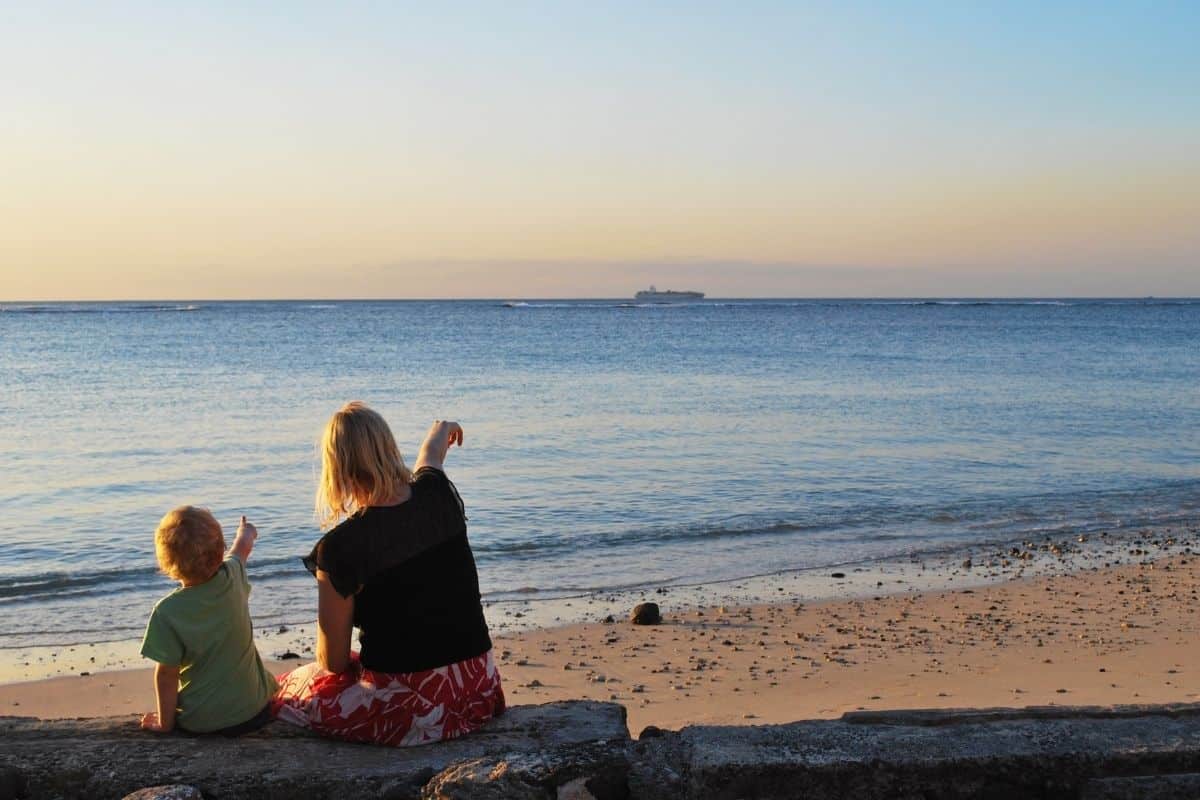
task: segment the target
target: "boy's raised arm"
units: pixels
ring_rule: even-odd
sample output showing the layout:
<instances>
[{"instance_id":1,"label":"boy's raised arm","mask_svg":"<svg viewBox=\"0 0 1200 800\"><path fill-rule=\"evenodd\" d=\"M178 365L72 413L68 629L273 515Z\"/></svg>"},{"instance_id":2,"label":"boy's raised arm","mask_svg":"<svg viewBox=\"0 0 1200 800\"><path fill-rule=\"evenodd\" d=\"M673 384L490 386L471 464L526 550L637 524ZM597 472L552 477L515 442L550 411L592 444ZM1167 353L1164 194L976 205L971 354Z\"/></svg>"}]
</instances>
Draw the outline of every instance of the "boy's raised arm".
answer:
<instances>
[{"instance_id":1,"label":"boy's raised arm","mask_svg":"<svg viewBox=\"0 0 1200 800\"><path fill-rule=\"evenodd\" d=\"M240 519L235 539L230 552L244 563L248 560L251 553L258 534L256 527L247 521L243 514Z\"/></svg>"}]
</instances>

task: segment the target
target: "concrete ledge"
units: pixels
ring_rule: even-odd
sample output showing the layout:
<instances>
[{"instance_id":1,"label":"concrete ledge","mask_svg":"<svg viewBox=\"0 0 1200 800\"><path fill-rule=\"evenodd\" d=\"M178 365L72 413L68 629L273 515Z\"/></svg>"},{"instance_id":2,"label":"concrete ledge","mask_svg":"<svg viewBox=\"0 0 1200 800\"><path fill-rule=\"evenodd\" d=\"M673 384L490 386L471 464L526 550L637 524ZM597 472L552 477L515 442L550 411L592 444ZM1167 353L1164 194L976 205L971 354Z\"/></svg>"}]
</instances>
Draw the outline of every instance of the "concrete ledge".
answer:
<instances>
[{"instance_id":1,"label":"concrete ledge","mask_svg":"<svg viewBox=\"0 0 1200 800\"><path fill-rule=\"evenodd\" d=\"M634 742L629 739L621 705L580 701L516 707L479 733L453 742L401 750L326 741L280 723L240 740L154 736L137 730L134 718L50 722L0 717L0 800L24 796L35 798L118 798L147 785L186 784L197 788L207 800L250 798L525 798L529 800L624 800L628 798L884 798L934 800L970 798L1082 798L1086 800L1200 797L1200 705L1069 708L927 710L847 714L843 719L770 726L694 726Z\"/></svg>"},{"instance_id":2,"label":"concrete ledge","mask_svg":"<svg viewBox=\"0 0 1200 800\"><path fill-rule=\"evenodd\" d=\"M139 731L136 717L51 721L8 717L0 718L0 765L21 772L30 798L118 798L145 786L179 783L197 786L207 798L278 798L415 797L431 778L453 764L488 757L515 758L603 742L622 747L629 741L623 706L582 701L513 707L481 731L454 741L413 748L392 748L331 742L277 721L254 735L232 740L210 737L163 736Z\"/></svg>"},{"instance_id":3,"label":"concrete ledge","mask_svg":"<svg viewBox=\"0 0 1200 800\"><path fill-rule=\"evenodd\" d=\"M847 712L841 716L842 721L853 724L886 725L935 726L1020 719L1036 720L1089 718L1102 719L1155 716L1175 717L1200 715L1200 704L1177 703L1160 705L1140 704L1105 706L1033 706L1021 708L945 709L891 710Z\"/></svg>"},{"instance_id":4,"label":"concrete ledge","mask_svg":"<svg viewBox=\"0 0 1200 800\"><path fill-rule=\"evenodd\" d=\"M1098 779L1089 782L1081 796L1081 800L1194 800L1200 797L1200 773L1191 773L1178 775L1167 775Z\"/></svg>"},{"instance_id":5,"label":"concrete ledge","mask_svg":"<svg viewBox=\"0 0 1200 800\"><path fill-rule=\"evenodd\" d=\"M1116 776L1158 775L1200 771L1200 705L1160 707L1008 709L897 712L847 715L848 719L752 728L686 727L679 735L687 747L686 784L691 795L718 798L752 797L1025 798L1078 797L1091 779Z\"/></svg>"}]
</instances>

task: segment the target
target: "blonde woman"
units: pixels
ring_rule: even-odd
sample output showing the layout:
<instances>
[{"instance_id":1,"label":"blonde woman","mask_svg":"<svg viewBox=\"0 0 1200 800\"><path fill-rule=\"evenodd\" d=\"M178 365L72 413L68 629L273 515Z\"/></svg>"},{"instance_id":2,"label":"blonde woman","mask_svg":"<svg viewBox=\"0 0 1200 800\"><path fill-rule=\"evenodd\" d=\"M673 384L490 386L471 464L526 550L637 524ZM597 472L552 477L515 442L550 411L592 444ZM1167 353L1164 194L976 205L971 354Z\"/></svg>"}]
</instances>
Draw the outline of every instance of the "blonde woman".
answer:
<instances>
[{"instance_id":1,"label":"blonde woman","mask_svg":"<svg viewBox=\"0 0 1200 800\"><path fill-rule=\"evenodd\" d=\"M317 517L329 529L304 560L318 584L317 661L281 677L273 709L279 719L340 739L405 747L453 738L473 731L504 710L505 700L480 599L476 567L468 540L462 499L442 468L450 445L462 445L464 431L456 422L434 421L420 449L413 473L407 469L385 419L361 402L351 402L332 415L322 438L322 471L316 499ZM360 653L351 652L352 628L359 628Z\"/></svg>"}]
</instances>

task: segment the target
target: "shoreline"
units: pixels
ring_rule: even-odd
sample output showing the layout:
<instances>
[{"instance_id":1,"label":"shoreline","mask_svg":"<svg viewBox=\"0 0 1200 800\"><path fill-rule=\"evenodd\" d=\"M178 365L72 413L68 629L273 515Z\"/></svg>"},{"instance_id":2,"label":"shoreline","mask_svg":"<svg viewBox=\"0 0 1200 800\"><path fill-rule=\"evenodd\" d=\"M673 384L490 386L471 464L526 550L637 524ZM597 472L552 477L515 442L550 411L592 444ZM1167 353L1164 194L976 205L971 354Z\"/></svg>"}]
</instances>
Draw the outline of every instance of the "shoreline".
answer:
<instances>
[{"instance_id":1,"label":"shoreline","mask_svg":"<svg viewBox=\"0 0 1200 800\"><path fill-rule=\"evenodd\" d=\"M1193 702L1200 698L1200 624L1195 613L1200 572L1197 529L1190 527L1139 532L1130 538L1094 535L1093 546L1066 551L1058 540L1027 556L978 552L969 565L948 560L847 568L844 579L783 572L731 585L749 601L686 602L677 590L639 592L636 598L602 597L585 606L593 621L521 630L493 630L494 646L510 704L569 699L612 700L626 705L634 734L646 724L669 728L691 723L757 724L836 716L856 709L1158 702ZM153 691L149 668L105 670L98 666L87 676L71 675L0 684L0 715L71 717L137 713L152 708ZM629 600L644 597L663 606L664 624L637 627L628 622ZM815 600L804 594L820 581L837 581L839 596ZM280 646L312 634L299 627L275 635ZM269 660L273 672L283 672L311 659ZM266 661L273 653L262 638L257 641Z\"/></svg>"},{"instance_id":2,"label":"shoreline","mask_svg":"<svg viewBox=\"0 0 1200 800\"><path fill-rule=\"evenodd\" d=\"M1105 529L1060 530L874 559L854 560L691 584L670 584L552 597L530 596L483 601L492 638L523 632L558 629L612 617L621 621L637 603L651 601L673 609L760 605L790 599L811 603L889 595L905 595L958 588L981 588L1024 578L1070 574L1102 563L1109 567L1143 560L1141 544L1147 538L1173 542L1156 549L1158 555L1186 554L1200 550L1200 520L1191 519L1152 526ZM139 652L141 638L0 649L0 685L135 669L147 664ZM311 658L316 628L312 622L257 625L254 639L264 661Z\"/></svg>"}]
</instances>

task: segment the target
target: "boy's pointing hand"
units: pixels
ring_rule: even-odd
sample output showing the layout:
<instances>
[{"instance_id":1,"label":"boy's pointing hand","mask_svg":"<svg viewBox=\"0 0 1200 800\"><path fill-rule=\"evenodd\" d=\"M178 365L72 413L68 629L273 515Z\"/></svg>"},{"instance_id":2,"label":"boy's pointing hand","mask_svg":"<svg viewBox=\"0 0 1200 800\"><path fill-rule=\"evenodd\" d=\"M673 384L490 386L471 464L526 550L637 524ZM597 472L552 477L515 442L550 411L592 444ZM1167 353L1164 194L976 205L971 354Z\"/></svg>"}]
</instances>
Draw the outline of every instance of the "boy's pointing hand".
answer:
<instances>
[{"instance_id":1,"label":"boy's pointing hand","mask_svg":"<svg viewBox=\"0 0 1200 800\"><path fill-rule=\"evenodd\" d=\"M233 546L231 550L231 554L240 558L243 563L247 561L251 553L258 534L256 527L247 521L243 514L240 520Z\"/></svg>"},{"instance_id":2,"label":"boy's pointing hand","mask_svg":"<svg viewBox=\"0 0 1200 800\"><path fill-rule=\"evenodd\" d=\"M242 514L237 531L236 538L248 538L252 543L257 537L258 533L256 527L247 521L246 517Z\"/></svg>"}]
</instances>

